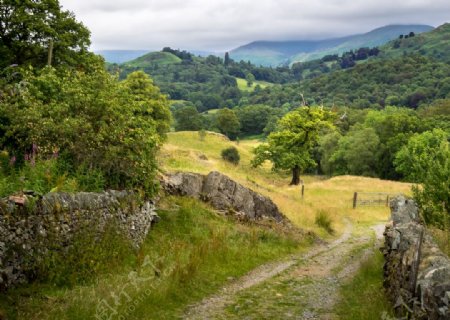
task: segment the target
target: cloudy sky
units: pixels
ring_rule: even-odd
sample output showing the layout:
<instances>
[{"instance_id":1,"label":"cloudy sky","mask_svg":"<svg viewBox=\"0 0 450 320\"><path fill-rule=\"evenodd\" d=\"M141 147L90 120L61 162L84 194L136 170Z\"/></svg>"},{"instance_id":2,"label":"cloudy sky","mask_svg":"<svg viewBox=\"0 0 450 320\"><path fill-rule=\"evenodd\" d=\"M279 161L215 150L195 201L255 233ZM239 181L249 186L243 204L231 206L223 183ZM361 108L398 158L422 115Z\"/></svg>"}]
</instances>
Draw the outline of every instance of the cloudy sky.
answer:
<instances>
[{"instance_id":1,"label":"cloudy sky","mask_svg":"<svg viewBox=\"0 0 450 320\"><path fill-rule=\"evenodd\" d=\"M74 12L78 20L82 21L92 32L92 50L111 49L139 49L158 50L165 46L170 46L174 48L219 51L229 50L246 43L258 40L316 39L367 32L374 28L389 24L426 24L437 26L445 22L450 22L450 0L316 0L128 0L60 0L63 8Z\"/></svg>"}]
</instances>

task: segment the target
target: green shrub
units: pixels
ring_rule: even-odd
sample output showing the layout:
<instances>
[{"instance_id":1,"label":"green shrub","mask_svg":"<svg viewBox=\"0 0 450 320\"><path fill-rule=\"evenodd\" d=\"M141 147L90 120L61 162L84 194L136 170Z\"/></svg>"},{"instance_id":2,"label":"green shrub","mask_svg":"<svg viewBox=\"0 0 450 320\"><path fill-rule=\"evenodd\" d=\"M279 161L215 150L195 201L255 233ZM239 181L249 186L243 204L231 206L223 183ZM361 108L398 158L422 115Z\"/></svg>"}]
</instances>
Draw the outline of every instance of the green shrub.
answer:
<instances>
[{"instance_id":1,"label":"green shrub","mask_svg":"<svg viewBox=\"0 0 450 320\"><path fill-rule=\"evenodd\" d=\"M224 160L234 164L236 165L239 164L240 158L240 156L238 150L234 147L233 146L222 150L221 155Z\"/></svg>"},{"instance_id":2,"label":"green shrub","mask_svg":"<svg viewBox=\"0 0 450 320\"><path fill-rule=\"evenodd\" d=\"M426 223L437 227L444 231L450 222L450 145L448 141L448 133L439 129L435 129L432 131L427 131L423 133L414 135L409 139L407 144L396 155L396 169L402 172L412 181L421 184L413 186L413 191L414 197L420 209L423 218Z\"/></svg>"},{"instance_id":3,"label":"green shrub","mask_svg":"<svg viewBox=\"0 0 450 320\"><path fill-rule=\"evenodd\" d=\"M156 190L155 176L156 172L156 164L155 155L164 140L170 124L170 114L167 98L161 94L150 78L142 72L132 72L122 83L105 71L103 65L99 65L89 72L66 70L59 71L49 67L35 73L31 71L23 71L23 80L19 84L16 91L9 90L0 102L0 112L2 119L4 134L9 139L0 139L0 148L5 149L22 161L28 155L36 150L45 157L65 153L72 174L80 167L88 168L98 176L99 171L103 178L94 180L95 185L105 184L106 188L123 189L141 189L151 196Z\"/></svg>"},{"instance_id":4,"label":"green shrub","mask_svg":"<svg viewBox=\"0 0 450 320\"><path fill-rule=\"evenodd\" d=\"M323 210L319 210L316 214L315 219L315 224L320 227L324 229L327 233L332 234L334 233L334 230L332 226L332 220L328 212L327 212Z\"/></svg>"}]
</instances>

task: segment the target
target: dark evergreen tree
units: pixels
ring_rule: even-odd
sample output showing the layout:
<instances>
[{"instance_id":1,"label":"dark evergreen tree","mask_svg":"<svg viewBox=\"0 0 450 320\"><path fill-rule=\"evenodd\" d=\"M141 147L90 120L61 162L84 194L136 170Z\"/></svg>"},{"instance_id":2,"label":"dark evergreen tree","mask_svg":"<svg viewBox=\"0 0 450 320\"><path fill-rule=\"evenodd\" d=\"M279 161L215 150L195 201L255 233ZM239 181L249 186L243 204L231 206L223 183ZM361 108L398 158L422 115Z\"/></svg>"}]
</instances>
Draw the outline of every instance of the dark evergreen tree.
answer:
<instances>
[{"instance_id":1,"label":"dark evergreen tree","mask_svg":"<svg viewBox=\"0 0 450 320\"><path fill-rule=\"evenodd\" d=\"M229 54L227 51L225 54L224 61L224 65L226 66L230 65L231 60L229 56Z\"/></svg>"}]
</instances>

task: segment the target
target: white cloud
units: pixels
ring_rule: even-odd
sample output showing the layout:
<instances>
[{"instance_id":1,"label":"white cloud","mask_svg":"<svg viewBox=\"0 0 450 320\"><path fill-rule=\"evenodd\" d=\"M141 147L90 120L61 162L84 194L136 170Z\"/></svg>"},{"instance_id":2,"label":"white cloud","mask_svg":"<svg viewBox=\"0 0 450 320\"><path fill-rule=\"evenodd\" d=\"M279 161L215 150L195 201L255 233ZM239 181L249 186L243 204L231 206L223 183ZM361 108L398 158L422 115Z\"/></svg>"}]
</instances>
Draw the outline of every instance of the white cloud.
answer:
<instances>
[{"instance_id":1,"label":"white cloud","mask_svg":"<svg viewBox=\"0 0 450 320\"><path fill-rule=\"evenodd\" d=\"M450 0L404 0L396 2L391 0L368 1L364 0L245 0L79 0L60 0L63 8L74 12L78 20L82 21L92 32L93 49L160 49L165 46L187 49L227 50L254 40L276 40L321 38L367 32L374 28L389 24L421 23L435 26L450 20Z\"/></svg>"}]
</instances>

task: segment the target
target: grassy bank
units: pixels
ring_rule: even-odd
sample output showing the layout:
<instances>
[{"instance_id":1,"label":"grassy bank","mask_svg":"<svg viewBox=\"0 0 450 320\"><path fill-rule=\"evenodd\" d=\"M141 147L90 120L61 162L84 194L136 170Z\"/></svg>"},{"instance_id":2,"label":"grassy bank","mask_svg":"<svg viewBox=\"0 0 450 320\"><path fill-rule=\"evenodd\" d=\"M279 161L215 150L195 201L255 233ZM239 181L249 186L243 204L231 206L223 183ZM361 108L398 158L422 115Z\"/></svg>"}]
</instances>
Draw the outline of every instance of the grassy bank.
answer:
<instances>
[{"instance_id":1,"label":"grassy bank","mask_svg":"<svg viewBox=\"0 0 450 320\"><path fill-rule=\"evenodd\" d=\"M377 251L373 256L362 264L360 269L350 282L342 286L340 293L341 297L335 311L341 320L355 320L353 319L377 320L382 319L383 315L388 316L392 316L392 308L384 293L382 268L384 260L383 255Z\"/></svg>"},{"instance_id":2,"label":"grassy bank","mask_svg":"<svg viewBox=\"0 0 450 320\"><path fill-rule=\"evenodd\" d=\"M110 268L111 274L103 274L86 285L56 286L52 283L36 284L10 291L7 295L0 296L0 314L7 314L9 319L94 319L99 316L112 316L112 319L173 319L180 315L186 306L214 292L225 283L244 274L253 268L267 261L279 258L308 245L308 239L298 234L290 234L273 226L262 227L251 224L239 224L232 220L214 213L207 206L192 199L168 198L163 200L160 212L161 220L151 231L144 244L132 259L122 260L121 268ZM112 249L106 246L107 251Z\"/></svg>"}]
</instances>

